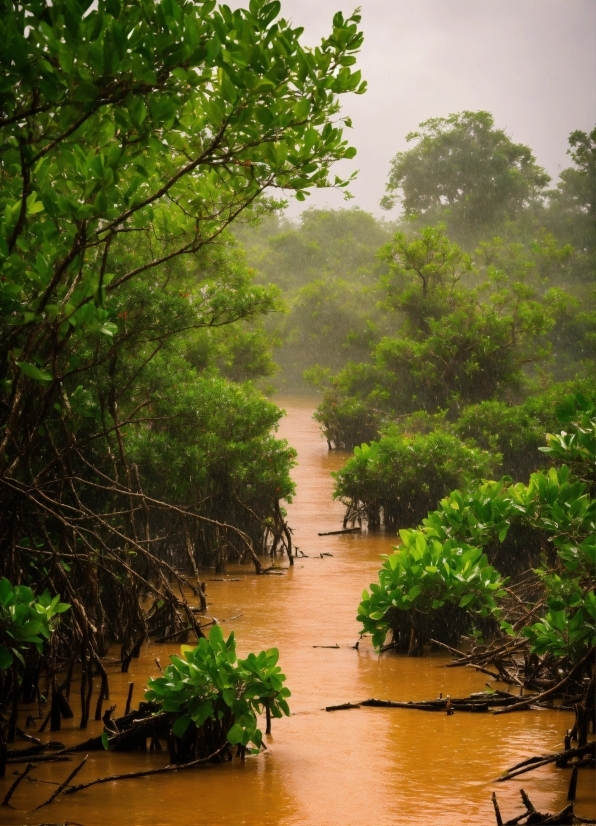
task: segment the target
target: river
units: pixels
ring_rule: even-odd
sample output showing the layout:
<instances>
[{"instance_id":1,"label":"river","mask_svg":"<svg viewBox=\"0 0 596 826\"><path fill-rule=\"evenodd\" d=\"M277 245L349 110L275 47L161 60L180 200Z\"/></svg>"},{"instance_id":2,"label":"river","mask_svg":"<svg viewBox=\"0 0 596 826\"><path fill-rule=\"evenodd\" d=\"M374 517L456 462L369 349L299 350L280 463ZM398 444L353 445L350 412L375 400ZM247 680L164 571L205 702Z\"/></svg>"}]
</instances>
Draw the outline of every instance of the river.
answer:
<instances>
[{"instance_id":1,"label":"river","mask_svg":"<svg viewBox=\"0 0 596 826\"><path fill-rule=\"evenodd\" d=\"M504 784L493 782L505 769L527 757L558 750L573 716L565 712L531 711L505 715L456 713L452 716L400 709L361 709L325 713L324 706L373 697L397 700L421 700L448 694L459 697L484 688L487 677L470 669L444 667L449 660L438 654L419 659L385 654L379 658L366 639L354 650L359 628L354 617L362 589L375 579L380 554L391 552L391 536L365 534L318 537L318 532L341 528L342 505L333 501L331 472L345 462L345 454L329 452L312 416L315 400L289 396L276 401L288 411L278 433L298 449L298 464L293 472L298 492L288 511L296 545L309 557L300 559L281 576L255 576L249 567L229 566L225 576L206 571L208 613L218 618L226 633L235 630L240 655L274 646L280 649L280 662L291 690L292 717L274 721L267 752L248 760L170 775L108 783L64 798L35 814L33 808L49 796L53 783L64 780L75 763L49 764L31 772L37 781L22 783L12 799L15 810L0 808L0 824L28 824L74 822L87 826L150 824L154 826L428 826L478 826L495 823L491 794L496 790L505 820L523 812L518 789L523 786L539 810L558 811L565 806L569 773L547 766ZM134 681L136 702L148 676L157 676L156 656L163 664L178 645L151 645L131 665L129 674L112 673L110 703L117 703L117 714L123 711L129 681ZM77 781L166 764L167 754L92 753ZM579 772L576 813L594 818L593 771ZM83 738L76 721L67 721L52 738L71 743ZM14 777L10 766L0 788L2 797ZM84 737L100 732L99 723L91 723Z\"/></svg>"}]
</instances>

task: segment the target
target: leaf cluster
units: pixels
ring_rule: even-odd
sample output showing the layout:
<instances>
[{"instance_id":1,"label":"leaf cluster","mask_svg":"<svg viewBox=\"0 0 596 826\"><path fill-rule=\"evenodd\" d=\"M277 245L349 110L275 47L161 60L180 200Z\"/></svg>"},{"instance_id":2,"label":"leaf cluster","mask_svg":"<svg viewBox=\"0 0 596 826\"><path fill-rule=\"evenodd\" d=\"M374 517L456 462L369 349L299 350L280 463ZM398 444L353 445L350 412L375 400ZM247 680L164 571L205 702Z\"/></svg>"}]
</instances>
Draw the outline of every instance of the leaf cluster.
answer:
<instances>
[{"instance_id":1,"label":"leaf cluster","mask_svg":"<svg viewBox=\"0 0 596 826\"><path fill-rule=\"evenodd\" d=\"M180 657L172 656L161 677L149 679L146 699L159 705L163 711L173 715L172 730L175 736L182 737L192 723L199 730L208 719L221 720L229 711L231 724L226 734L228 743L246 746L252 742L258 751L262 742L262 733L258 727L257 714L267 707L271 715L278 718L290 713L287 702L290 692L284 685L285 677L277 663L279 655L277 649L269 649L256 655L251 653L244 659L237 659L235 638L232 632L226 641L220 627L216 625L210 630L209 638L202 638L196 647L182 646Z\"/></svg>"},{"instance_id":2,"label":"leaf cluster","mask_svg":"<svg viewBox=\"0 0 596 826\"><path fill-rule=\"evenodd\" d=\"M16 660L24 665L23 653L31 646L38 652L42 651L44 643L49 640L61 614L69 610L69 603L61 603L59 594L53 597L47 589L37 597L27 585L13 586L7 578L0 578L0 671L7 671Z\"/></svg>"},{"instance_id":3,"label":"leaf cluster","mask_svg":"<svg viewBox=\"0 0 596 826\"><path fill-rule=\"evenodd\" d=\"M359 503L365 511L369 528L373 529L378 526L382 512L385 528L392 529L417 524L440 499L455 488L467 489L473 484L491 475L493 468L493 458L486 451L470 446L456 437L440 431L409 437L400 434L395 427L388 427L379 440L355 447L354 454L341 469L331 474L335 477L334 497L346 502Z\"/></svg>"}]
</instances>

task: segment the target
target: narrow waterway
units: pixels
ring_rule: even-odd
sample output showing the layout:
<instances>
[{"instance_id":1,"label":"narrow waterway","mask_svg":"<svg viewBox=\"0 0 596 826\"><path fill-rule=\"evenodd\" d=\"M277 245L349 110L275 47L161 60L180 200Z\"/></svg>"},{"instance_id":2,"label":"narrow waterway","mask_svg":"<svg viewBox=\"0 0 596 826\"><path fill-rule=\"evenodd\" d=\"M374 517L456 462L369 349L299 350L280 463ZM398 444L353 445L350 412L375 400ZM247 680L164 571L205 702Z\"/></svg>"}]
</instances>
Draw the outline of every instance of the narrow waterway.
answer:
<instances>
[{"instance_id":1,"label":"narrow waterway","mask_svg":"<svg viewBox=\"0 0 596 826\"><path fill-rule=\"evenodd\" d=\"M484 689L486 676L469 669L445 669L446 659L438 655L420 659L391 655L377 656L366 639L354 650L359 630L354 616L362 589L375 579L380 554L391 551L391 536L350 535L319 537L318 532L341 528L342 506L333 502L330 471L342 465L346 455L329 452L312 417L314 400L284 397L277 402L288 411L279 433L298 449L298 464L293 473L299 490L288 511L296 545L307 555L280 576L256 577L248 567L230 567L223 577L206 571L208 612L221 622L226 632L235 630L240 654L276 646L291 692L292 717L274 722L267 753L246 760L177 774L105 784L64 798L35 814L32 809L49 796L52 787L39 781L63 781L76 763L49 764L32 772L37 782L23 783L12 800L16 810L0 809L0 824L27 824L75 822L87 826L104 826L117 823L174 826L405 826L480 826L495 823L490 794L496 790L505 819L522 813L519 788L524 787L538 808L554 812L564 807L569 773L547 766L504 785L493 781L503 770L529 756L559 749L571 715L547 711L501 715L457 713L453 716L395 709L364 709L325 713L324 706L373 697L397 700L419 700L448 694L459 696ZM116 672L111 676L112 698L122 713L129 681L134 681L136 702L148 677L157 675L156 656L164 663L177 646L148 646L127 675ZM93 753L76 781L166 764L167 754ZM594 817L593 771L580 772L576 811L585 817ZM74 722L51 737L70 743L101 731L93 722L83 736ZM0 785L1 797L14 778L10 771Z\"/></svg>"}]
</instances>

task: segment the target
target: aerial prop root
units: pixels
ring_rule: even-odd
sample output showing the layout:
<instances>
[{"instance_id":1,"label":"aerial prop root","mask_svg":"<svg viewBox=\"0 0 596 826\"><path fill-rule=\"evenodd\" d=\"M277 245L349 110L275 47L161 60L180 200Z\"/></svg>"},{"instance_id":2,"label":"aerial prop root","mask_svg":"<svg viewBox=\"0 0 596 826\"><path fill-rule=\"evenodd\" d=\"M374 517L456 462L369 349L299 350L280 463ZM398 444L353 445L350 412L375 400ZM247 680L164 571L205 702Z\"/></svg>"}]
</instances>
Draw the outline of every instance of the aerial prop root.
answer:
<instances>
[{"instance_id":1,"label":"aerial prop root","mask_svg":"<svg viewBox=\"0 0 596 826\"><path fill-rule=\"evenodd\" d=\"M524 805L526 809L524 813L506 821L503 821L495 792L492 796L492 801L495 812L497 826L515 826L524 824L532 824L532 826L549 826L550 824L560 826L576 824L594 824L596 821L582 818L574 814L574 807L573 802L569 804L560 811L554 814L538 812L525 791L520 788L520 794Z\"/></svg>"}]
</instances>

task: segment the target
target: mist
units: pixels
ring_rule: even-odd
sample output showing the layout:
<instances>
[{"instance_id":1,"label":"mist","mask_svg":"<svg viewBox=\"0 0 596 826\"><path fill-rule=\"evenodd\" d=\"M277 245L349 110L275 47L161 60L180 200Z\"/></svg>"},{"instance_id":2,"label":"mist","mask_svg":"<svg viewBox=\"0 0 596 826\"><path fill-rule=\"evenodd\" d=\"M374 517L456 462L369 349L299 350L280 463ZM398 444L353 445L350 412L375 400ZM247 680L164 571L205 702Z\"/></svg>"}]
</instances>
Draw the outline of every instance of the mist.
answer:
<instances>
[{"instance_id":1,"label":"mist","mask_svg":"<svg viewBox=\"0 0 596 826\"><path fill-rule=\"evenodd\" d=\"M378 205L384 190L391 157L408 146L404 137L424 120L466 110L488 110L513 141L531 145L539 162L555 180L567 163L567 137L575 129L590 130L596 114L596 4L588 0L493 0L489 3L472 0L362 0L361 7L364 44L357 63L369 88L363 96L347 96L342 111L353 120L353 129L345 132L359 152L354 160L335 166L338 175L360 170L351 188L354 204L379 216L385 214ZM329 33L334 12L352 13L356 0L283 0L282 15L304 29L304 42L312 46ZM305 207L344 207L343 194L332 189L311 193L304 204L289 198L288 216L297 216ZM234 0L232 7L244 6L246 0Z\"/></svg>"}]
</instances>

